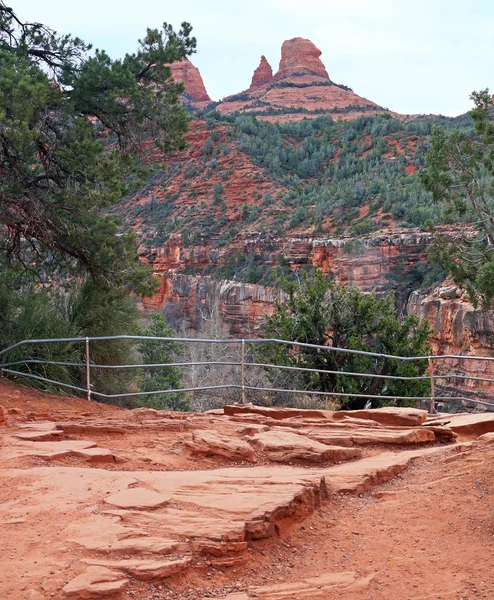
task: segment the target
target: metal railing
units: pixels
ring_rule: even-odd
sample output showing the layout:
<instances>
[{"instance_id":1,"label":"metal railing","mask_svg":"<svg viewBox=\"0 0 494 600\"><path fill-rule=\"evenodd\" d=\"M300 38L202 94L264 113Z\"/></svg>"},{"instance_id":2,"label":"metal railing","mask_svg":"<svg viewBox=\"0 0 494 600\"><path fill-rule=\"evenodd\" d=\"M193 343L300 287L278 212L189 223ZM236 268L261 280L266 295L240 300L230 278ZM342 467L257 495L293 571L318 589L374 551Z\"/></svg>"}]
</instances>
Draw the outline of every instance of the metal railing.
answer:
<instances>
[{"instance_id":1,"label":"metal railing","mask_svg":"<svg viewBox=\"0 0 494 600\"><path fill-rule=\"evenodd\" d=\"M317 345L278 339L224 339L182 338L122 335L118 336L102 336L79 338L61 338L24 340L0 351L0 373L4 373L38 380L85 394L90 401L93 397L108 399L165 394L180 392L195 392L225 389L238 389L241 393L241 403L246 404L246 391L279 392L321 396L374 399L428 401L430 413L435 411L435 404L442 402L462 403L467 402L484 407L488 410L494 410L494 404L465 396L436 396L436 380L448 381L469 380L494 384L494 378L484 377L454 373L437 373L434 363L445 360L494 362L494 357L489 357L462 355L435 355L406 357L351 349ZM337 352L403 361L428 361L428 374L420 376L402 376L363 372L340 371L246 361L246 345L256 346L261 344L282 344L294 348L301 347L330 352ZM239 368L239 381L235 383L147 391L127 392L108 394L91 389L91 369L117 370L122 369L140 369L193 366L212 367L227 366ZM128 364L108 365L91 363L90 356L91 343L108 340L126 340L210 344L240 345L240 361L204 361L174 362L151 364ZM310 390L256 386L246 384L246 368L276 369L288 371L375 378L387 380L416 381L429 380L430 390L429 396L407 396ZM85 343L85 363L38 359L26 359L9 362L5 361L6 355L24 345L52 344L57 343ZM54 380L32 373L11 368L36 364L42 364L72 367L79 367L85 369L85 387Z\"/></svg>"}]
</instances>

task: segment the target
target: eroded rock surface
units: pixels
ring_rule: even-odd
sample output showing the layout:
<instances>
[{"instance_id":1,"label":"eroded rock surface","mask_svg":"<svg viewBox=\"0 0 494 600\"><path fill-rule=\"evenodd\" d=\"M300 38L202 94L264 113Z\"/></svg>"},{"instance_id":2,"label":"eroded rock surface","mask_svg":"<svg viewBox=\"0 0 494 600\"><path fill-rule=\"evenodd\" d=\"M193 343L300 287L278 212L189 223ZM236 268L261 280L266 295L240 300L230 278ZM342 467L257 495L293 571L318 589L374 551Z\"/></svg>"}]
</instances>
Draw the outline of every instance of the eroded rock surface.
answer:
<instances>
[{"instance_id":1,"label":"eroded rock surface","mask_svg":"<svg viewBox=\"0 0 494 600\"><path fill-rule=\"evenodd\" d=\"M223 435L214 430L198 431L193 434L192 441L187 444L188 448L197 453L212 454L223 456L232 460L246 461L254 464L257 460L255 452L251 446L246 442L240 439L230 436Z\"/></svg>"},{"instance_id":2,"label":"eroded rock surface","mask_svg":"<svg viewBox=\"0 0 494 600\"><path fill-rule=\"evenodd\" d=\"M259 65L254 72L249 90L249 92L269 82L273 77L273 72L271 67L269 63L264 55L262 55L260 61Z\"/></svg>"},{"instance_id":3,"label":"eroded rock surface","mask_svg":"<svg viewBox=\"0 0 494 600\"><path fill-rule=\"evenodd\" d=\"M329 446L299 434L287 431L269 431L258 433L250 438L250 442L261 448L269 459L278 462L290 462L294 460L299 460L311 462L337 462L357 458L361 456L361 451L357 449L338 446Z\"/></svg>"},{"instance_id":4,"label":"eroded rock surface","mask_svg":"<svg viewBox=\"0 0 494 600\"><path fill-rule=\"evenodd\" d=\"M175 62L169 65L173 78L176 82L180 82L184 84L186 98L195 103L210 103L211 99L207 92L201 75L198 69L194 66L190 60L184 59L185 60Z\"/></svg>"},{"instance_id":5,"label":"eroded rock surface","mask_svg":"<svg viewBox=\"0 0 494 600\"><path fill-rule=\"evenodd\" d=\"M129 583L128 579L121 574L104 567L90 566L83 573L72 580L63 588L65 596L79 600L88 600L112 596L126 588Z\"/></svg>"},{"instance_id":6,"label":"eroded rock surface","mask_svg":"<svg viewBox=\"0 0 494 600\"><path fill-rule=\"evenodd\" d=\"M384 408L364 410L346 411L338 411L334 413L333 418L337 420L343 419L347 417L373 420L384 425L401 426L415 426L420 425L427 420L427 411L411 408L389 407Z\"/></svg>"}]
</instances>

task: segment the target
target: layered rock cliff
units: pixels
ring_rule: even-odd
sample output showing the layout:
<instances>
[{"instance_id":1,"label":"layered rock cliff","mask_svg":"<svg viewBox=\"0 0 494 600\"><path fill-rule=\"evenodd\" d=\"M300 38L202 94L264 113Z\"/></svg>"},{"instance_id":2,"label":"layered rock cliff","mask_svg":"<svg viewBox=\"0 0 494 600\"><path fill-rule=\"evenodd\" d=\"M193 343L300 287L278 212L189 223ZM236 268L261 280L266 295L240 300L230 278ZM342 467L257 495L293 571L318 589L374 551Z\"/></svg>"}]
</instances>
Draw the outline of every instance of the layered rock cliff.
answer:
<instances>
[{"instance_id":1,"label":"layered rock cliff","mask_svg":"<svg viewBox=\"0 0 494 600\"><path fill-rule=\"evenodd\" d=\"M414 229L391 229L366 236L358 239L347 236L329 238L289 237L264 239L258 234L244 233L235 240L235 247L229 246L212 250L209 246L184 247L182 236L171 236L167 243L158 248L151 248L141 245L139 251L141 257L152 265L156 276L165 278L180 271L195 271L207 265L220 268L234 251L264 256L264 262L274 268L278 265L280 256L294 270L307 266L318 267L324 274L333 273L339 283L356 285L364 291L384 291L393 285L389 283L393 273L406 271L417 262L424 259L425 250L432 237L430 233Z\"/></svg>"},{"instance_id":2,"label":"layered rock cliff","mask_svg":"<svg viewBox=\"0 0 494 600\"><path fill-rule=\"evenodd\" d=\"M336 84L330 78L320 58L321 52L310 40L298 37L283 42L278 72L269 77L270 67L263 56L261 62L254 74L251 85L246 91L226 98L218 105L217 110L225 114L243 112L255 115L260 119L272 121L297 121L303 118L313 118L327 113L342 119L351 119L366 114L390 113L389 111L368 100L357 95L350 88Z\"/></svg>"},{"instance_id":3,"label":"layered rock cliff","mask_svg":"<svg viewBox=\"0 0 494 600\"><path fill-rule=\"evenodd\" d=\"M171 70L173 79L184 84L184 102L191 102L198 107L209 104L212 101L207 92L201 75L199 71L187 58L183 60L173 63L169 66Z\"/></svg>"},{"instance_id":4,"label":"layered rock cliff","mask_svg":"<svg viewBox=\"0 0 494 600\"><path fill-rule=\"evenodd\" d=\"M140 246L141 257L152 265L155 275L160 280L160 288L154 298L145 301L145 307L149 310L157 310L164 313L174 327L200 328L200 322L204 312L211 313L211 307L216 306L219 317L230 329L231 333L246 336L258 332L263 316L273 311L275 301L280 299L279 291L270 287L231 281L219 281L211 277L183 274L194 270L199 272L208 266L219 269L228 259L232 252L256 253L265 257L265 263L273 268L278 265L280 256L294 270L312 266L318 267L325 273L333 273L337 282L344 284L352 283L365 291L383 292L397 287L393 280L394 274L405 272L412 266L423 259L426 248L431 239L430 234L416 230L382 232L361 239L347 238L312 239L299 237L264 240L256 236L243 236L243 247L219 249L214 251L205 246L192 248L184 247L180 236L172 239L162 247L149 250L144 246Z\"/></svg>"},{"instance_id":5,"label":"layered rock cliff","mask_svg":"<svg viewBox=\"0 0 494 600\"><path fill-rule=\"evenodd\" d=\"M417 314L421 320L427 319L433 331L431 341L435 355L458 355L474 357L494 357L494 310L487 311L474 307L468 300L465 293L454 284L436 288L431 294L411 293L408 304L408 312ZM435 363L436 371L440 373L465 374L475 377L494 379L494 361L483 361L467 359L444 359ZM493 383L473 380L450 379L440 381L451 393L475 392L477 396L494 399Z\"/></svg>"}]
</instances>

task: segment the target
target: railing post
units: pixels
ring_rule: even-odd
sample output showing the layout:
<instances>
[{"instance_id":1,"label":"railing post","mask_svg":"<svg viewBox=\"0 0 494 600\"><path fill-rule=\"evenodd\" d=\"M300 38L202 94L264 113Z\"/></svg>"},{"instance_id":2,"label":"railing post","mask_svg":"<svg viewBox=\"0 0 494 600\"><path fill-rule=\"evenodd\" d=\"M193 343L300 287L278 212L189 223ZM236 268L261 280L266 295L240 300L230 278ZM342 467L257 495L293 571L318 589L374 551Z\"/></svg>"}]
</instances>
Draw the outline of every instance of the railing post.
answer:
<instances>
[{"instance_id":1,"label":"railing post","mask_svg":"<svg viewBox=\"0 0 494 600\"><path fill-rule=\"evenodd\" d=\"M434 367L432 357L429 356L428 361L429 366L430 384L430 400L429 413L434 415L435 411L435 405L434 401L435 397L435 393L434 372Z\"/></svg>"},{"instance_id":2,"label":"railing post","mask_svg":"<svg viewBox=\"0 0 494 600\"><path fill-rule=\"evenodd\" d=\"M242 339L241 342L241 402L244 406L246 404L245 391L245 339Z\"/></svg>"},{"instance_id":3,"label":"railing post","mask_svg":"<svg viewBox=\"0 0 494 600\"><path fill-rule=\"evenodd\" d=\"M86 345L86 378L87 398L90 402L91 400L91 392L90 369L89 346L89 337L86 337L85 341Z\"/></svg>"}]
</instances>

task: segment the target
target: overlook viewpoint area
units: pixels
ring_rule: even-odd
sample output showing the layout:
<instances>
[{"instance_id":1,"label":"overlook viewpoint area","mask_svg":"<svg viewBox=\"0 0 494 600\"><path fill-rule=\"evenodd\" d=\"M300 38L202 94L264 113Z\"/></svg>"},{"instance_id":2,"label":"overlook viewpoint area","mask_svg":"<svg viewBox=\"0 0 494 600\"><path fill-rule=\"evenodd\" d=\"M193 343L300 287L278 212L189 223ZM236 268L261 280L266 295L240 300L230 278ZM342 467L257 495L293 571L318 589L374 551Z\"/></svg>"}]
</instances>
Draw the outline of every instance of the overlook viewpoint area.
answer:
<instances>
[{"instance_id":1,"label":"overlook viewpoint area","mask_svg":"<svg viewBox=\"0 0 494 600\"><path fill-rule=\"evenodd\" d=\"M266 14L257 14L248 49L242 31L228 26L227 11L189 0L182 11L199 15L198 40L186 20L176 30L167 22L136 39L136 49L120 47L148 11L181 9L145 0L132 16L122 2L105 21L106 2L83 13L97 16L96 42L108 40L108 52L39 22L35 11L28 21L0 0L0 600L494 600L494 99L487 88L471 93L471 111L457 116L405 114L367 98L371 71L353 89L335 75L360 52L412 50L395 35L409 18L427 33L437 18L415 7L352 7L352 52L338 63L336 49L343 8L335 5L331 20L318 44L295 34L293 14L299 14L301 32L322 32L312 11L325 11L325 3L265 2ZM414 92L433 92L427 74L434 44L441 45L441 57L460 45L456 22L446 36L414 37ZM237 49L253 60L245 80L236 75L227 96L215 98L212 90L225 89L212 67L226 67ZM277 4L276 27L264 50L265 22ZM377 19L389 36L364 40ZM455 3L441 14L441 25L459 11ZM478 45L479 73L490 49ZM253 29L247 13L235 25ZM475 30L491 17L475 15ZM274 64L272 38L281 54Z\"/></svg>"}]
</instances>

